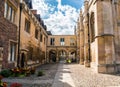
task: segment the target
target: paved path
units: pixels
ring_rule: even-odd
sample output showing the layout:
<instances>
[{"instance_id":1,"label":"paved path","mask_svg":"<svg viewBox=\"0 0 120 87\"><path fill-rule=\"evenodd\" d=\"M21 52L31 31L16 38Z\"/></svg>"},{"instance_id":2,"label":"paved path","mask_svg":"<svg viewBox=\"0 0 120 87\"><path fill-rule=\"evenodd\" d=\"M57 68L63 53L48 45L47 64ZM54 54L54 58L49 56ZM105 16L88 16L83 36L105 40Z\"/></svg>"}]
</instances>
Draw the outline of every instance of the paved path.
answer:
<instances>
[{"instance_id":1,"label":"paved path","mask_svg":"<svg viewBox=\"0 0 120 87\"><path fill-rule=\"evenodd\" d=\"M54 81L52 87L75 87L75 86L70 74L71 73L70 70L65 64L61 63L62 64L59 64L58 70L55 76Z\"/></svg>"},{"instance_id":2,"label":"paved path","mask_svg":"<svg viewBox=\"0 0 120 87\"><path fill-rule=\"evenodd\" d=\"M120 74L113 75L107 74L105 74L95 73L93 69L91 68L87 68L83 66L85 65L75 64L71 64L67 65L67 66L71 72L71 76L74 82L76 87L120 87Z\"/></svg>"},{"instance_id":3,"label":"paved path","mask_svg":"<svg viewBox=\"0 0 120 87\"><path fill-rule=\"evenodd\" d=\"M66 64L63 62L58 63L60 64L50 64L44 65L37 70L41 69L45 71L45 76L39 77L35 76L22 78L10 78L2 79L5 81L10 83L15 82L17 82L22 83L23 87L120 87L120 74L114 75L107 74L103 74L95 73L93 69L91 68L87 68L83 66L85 65L75 64Z\"/></svg>"}]
</instances>

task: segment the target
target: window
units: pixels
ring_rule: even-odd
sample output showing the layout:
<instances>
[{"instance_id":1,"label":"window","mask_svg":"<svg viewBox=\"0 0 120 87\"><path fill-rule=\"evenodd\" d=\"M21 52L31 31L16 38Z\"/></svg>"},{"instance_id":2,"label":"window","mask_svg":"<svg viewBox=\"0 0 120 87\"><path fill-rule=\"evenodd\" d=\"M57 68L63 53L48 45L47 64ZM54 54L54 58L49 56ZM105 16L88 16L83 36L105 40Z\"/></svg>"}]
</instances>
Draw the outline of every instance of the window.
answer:
<instances>
[{"instance_id":1,"label":"window","mask_svg":"<svg viewBox=\"0 0 120 87\"><path fill-rule=\"evenodd\" d=\"M15 11L13 7L6 2L5 3L4 8L5 6L4 11L4 17L11 21L12 22L14 22L15 18Z\"/></svg>"},{"instance_id":2,"label":"window","mask_svg":"<svg viewBox=\"0 0 120 87\"><path fill-rule=\"evenodd\" d=\"M61 46L65 45L64 38L60 38L60 44Z\"/></svg>"},{"instance_id":3,"label":"window","mask_svg":"<svg viewBox=\"0 0 120 87\"><path fill-rule=\"evenodd\" d=\"M10 48L9 57L9 61L15 61L16 55L16 43L10 42Z\"/></svg>"},{"instance_id":4,"label":"window","mask_svg":"<svg viewBox=\"0 0 120 87\"><path fill-rule=\"evenodd\" d=\"M40 42L42 42L43 38L43 36L44 35L40 34Z\"/></svg>"},{"instance_id":5,"label":"window","mask_svg":"<svg viewBox=\"0 0 120 87\"><path fill-rule=\"evenodd\" d=\"M7 3L5 3L4 13L4 17L7 18L8 12L8 10L9 8Z\"/></svg>"},{"instance_id":6,"label":"window","mask_svg":"<svg viewBox=\"0 0 120 87\"><path fill-rule=\"evenodd\" d=\"M35 38L38 39L38 31L39 30L35 29Z\"/></svg>"},{"instance_id":7,"label":"window","mask_svg":"<svg viewBox=\"0 0 120 87\"><path fill-rule=\"evenodd\" d=\"M29 33L30 33L30 20L29 22L26 18L25 21L25 31Z\"/></svg>"},{"instance_id":8,"label":"window","mask_svg":"<svg viewBox=\"0 0 120 87\"><path fill-rule=\"evenodd\" d=\"M74 38L70 38L70 46L74 46L75 45L75 41Z\"/></svg>"},{"instance_id":9,"label":"window","mask_svg":"<svg viewBox=\"0 0 120 87\"><path fill-rule=\"evenodd\" d=\"M95 33L94 20L94 13L92 11L90 20L91 30L91 41L92 43L95 39Z\"/></svg>"},{"instance_id":10,"label":"window","mask_svg":"<svg viewBox=\"0 0 120 87\"><path fill-rule=\"evenodd\" d=\"M55 42L55 38L51 38L50 41L50 45L55 45L54 42Z\"/></svg>"}]
</instances>

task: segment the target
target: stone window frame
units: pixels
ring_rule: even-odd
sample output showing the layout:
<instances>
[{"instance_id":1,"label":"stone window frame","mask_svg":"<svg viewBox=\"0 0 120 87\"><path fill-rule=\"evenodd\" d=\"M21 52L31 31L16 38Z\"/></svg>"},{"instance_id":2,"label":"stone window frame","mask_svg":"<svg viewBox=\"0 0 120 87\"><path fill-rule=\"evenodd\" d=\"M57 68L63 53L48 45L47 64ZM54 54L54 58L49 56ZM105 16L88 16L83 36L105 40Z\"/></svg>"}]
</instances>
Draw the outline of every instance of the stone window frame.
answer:
<instances>
[{"instance_id":1,"label":"stone window frame","mask_svg":"<svg viewBox=\"0 0 120 87\"><path fill-rule=\"evenodd\" d=\"M65 45L65 38L60 38L60 45L63 46Z\"/></svg>"},{"instance_id":2,"label":"stone window frame","mask_svg":"<svg viewBox=\"0 0 120 87\"><path fill-rule=\"evenodd\" d=\"M75 46L75 39L74 38L70 38L70 46Z\"/></svg>"},{"instance_id":3,"label":"stone window frame","mask_svg":"<svg viewBox=\"0 0 120 87\"><path fill-rule=\"evenodd\" d=\"M9 40L9 51L8 62L9 62L12 63L10 62L15 62L17 57L17 42L13 40ZM13 52L11 56L11 51L12 49L13 50L12 48L11 50L11 44L13 45L13 43L15 47L14 50L14 53ZM13 57L14 54L14 58ZM12 58L11 59L11 57L12 57Z\"/></svg>"},{"instance_id":4,"label":"stone window frame","mask_svg":"<svg viewBox=\"0 0 120 87\"><path fill-rule=\"evenodd\" d=\"M28 33L30 34L30 25L31 25L29 20L26 18L25 19L25 25L24 30Z\"/></svg>"},{"instance_id":5,"label":"stone window frame","mask_svg":"<svg viewBox=\"0 0 120 87\"><path fill-rule=\"evenodd\" d=\"M44 41L43 40L43 35L44 34L40 33L40 42Z\"/></svg>"},{"instance_id":6,"label":"stone window frame","mask_svg":"<svg viewBox=\"0 0 120 87\"><path fill-rule=\"evenodd\" d=\"M5 0L4 7L4 18L5 18L13 23L15 23L15 18L16 12L15 8L10 2L6 1Z\"/></svg>"},{"instance_id":7,"label":"stone window frame","mask_svg":"<svg viewBox=\"0 0 120 87\"><path fill-rule=\"evenodd\" d=\"M46 44L46 38L44 36L44 44Z\"/></svg>"},{"instance_id":8,"label":"stone window frame","mask_svg":"<svg viewBox=\"0 0 120 87\"><path fill-rule=\"evenodd\" d=\"M35 38L38 39L39 31L38 29L35 29Z\"/></svg>"},{"instance_id":9,"label":"stone window frame","mask_svg":"<svg viewBox=\"0 0 120 87\"><path fill-rule=\"evenodd\" d=\"M54 46L55 44L55 38L51 37L53 38L50 38L50 45Z\"/></svg>"}]
</instances>

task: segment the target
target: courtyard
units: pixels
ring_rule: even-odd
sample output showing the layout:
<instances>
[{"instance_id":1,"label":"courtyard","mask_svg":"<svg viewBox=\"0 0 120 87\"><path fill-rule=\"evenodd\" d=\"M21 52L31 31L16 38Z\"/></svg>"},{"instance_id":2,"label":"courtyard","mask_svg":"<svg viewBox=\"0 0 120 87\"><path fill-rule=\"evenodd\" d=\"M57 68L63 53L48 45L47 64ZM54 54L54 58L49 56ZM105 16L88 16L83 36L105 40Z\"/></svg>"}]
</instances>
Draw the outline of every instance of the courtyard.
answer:
<instances>
[{"instance_id":1,"label":"courtyard","mask_svg":"<svg viewBox=\"0 0 120 87\"><path fill-rule=\"evenodd\" d=\"M7 82L8 86L9 87L11 83L18 83L22 84L22 87L119 87L120 85L120 74L110 75L112 74L103 74L95 73L93 69L91 68L87 68L82 65L74 63L73 64L71 63L72 64L67 64L61 61L60 63L54 63L41 65L41 66L37 68L36 73L38 70L42 70L44 71L44 75L43 76L39 76L39 77L35 75L32 75L28 77L14 77L4 78L3 81L6 82Z\"/></svg>"}]
</instances>

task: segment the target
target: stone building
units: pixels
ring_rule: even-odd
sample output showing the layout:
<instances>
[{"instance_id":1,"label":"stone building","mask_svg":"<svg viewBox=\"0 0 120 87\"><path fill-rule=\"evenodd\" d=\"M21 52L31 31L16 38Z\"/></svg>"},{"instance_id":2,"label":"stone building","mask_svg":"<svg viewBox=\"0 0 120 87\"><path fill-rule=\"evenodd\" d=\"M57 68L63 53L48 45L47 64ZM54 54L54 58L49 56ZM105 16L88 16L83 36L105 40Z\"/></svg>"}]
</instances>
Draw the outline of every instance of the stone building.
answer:
<instances>
[{"instance_id":1,"label":"stone building","mask_svg":"<svg viewBox=\"0 0 120 87\"><path fill-rule=\"evenodd\" d=\"M17 37L18 33L17 33L19 26L19 18L18 20L19 14L19 2L20 4L19 0L0 0L0 69L3 68L11 68L17 66L17 58L16 60L17 54L17 43L18 43L17 39L18 39Z\"/></svg>"},{"instance_id":2,"label":"stone building","mask_svg":"<svg viewBox=\"0 0 120 87\"><path fill-rule=\"evenodd\" d=\"M32 1L30 0L23 0L21 3L21 8L20 15L21 13L20 23L21 21L20 26L21 24L20 29L20 39L19 43L20 41L19 49L20 47L19 51L20 50L18 62L20 64L17 64L21 67L35 65L39 65L44 63L45 61L46 63L46 54L47 38L48 36L46 31L47 29L46 25L44 25L44 23L42 19L40 18L40 14L37 14L37 10L33 10L32 7Z\"/></svg>"},{"instance_id":3,"label":"stone building","mask_svg":"<svg viewBox=\"0 0 120 87\"><path fill-rule=\"evenodd\" d=\"M96 72L105 73L112 73L119 72L120 70L120 43L120 32L120 1L118 0L84 0L84 10L83 8L80 12L79 21L79 28L78 28L80 32L80 64L84 64L87 67L93 67Z\"/></svg>"},{"instance_id":4,"label":"stone building","mask_svg":"<svg viewBox=\"0 0 120 87\"><path fill-rule=\"evenodd\" d=\"M47 57L49 60L47 61L52 62L58 62L59 60L63 60L70 59L77 60L76 51L76 35L48 35L48 39L47 50Z\"/></svg>"}]
</instances>

